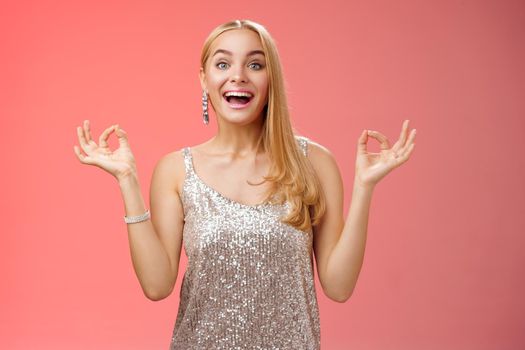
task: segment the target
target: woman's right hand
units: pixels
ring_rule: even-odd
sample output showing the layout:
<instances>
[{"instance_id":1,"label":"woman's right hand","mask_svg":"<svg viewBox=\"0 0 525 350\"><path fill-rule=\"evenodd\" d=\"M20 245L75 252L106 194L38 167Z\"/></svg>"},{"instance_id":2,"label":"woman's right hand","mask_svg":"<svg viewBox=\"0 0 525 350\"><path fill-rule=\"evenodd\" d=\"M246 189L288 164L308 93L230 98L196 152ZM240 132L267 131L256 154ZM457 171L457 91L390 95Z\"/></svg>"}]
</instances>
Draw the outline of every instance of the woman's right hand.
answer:
<instances>
[{"instance_id":1,"label":"woman's right hand","mask_svg":"<svg viewBox=\"0 0 525 350\"><path fill-rule=\"evenodd\" d=\"M90 165L94 165L108 172L112 175L119 181L130 175L136 175L136 167L135 160L129 145L126 132L120 128L118 124L109 127L103 131L99 138L99 144L92 140L90 132L90 127L89 120L85 120L82 127L77 127L77 133L80 145L86 155L82 154L78 146L74 145L74 150L81 163ZM116 133L119 143L119 148L113 151L110 150L107 140L112 132Z\"/></svg>"}]
</instances>

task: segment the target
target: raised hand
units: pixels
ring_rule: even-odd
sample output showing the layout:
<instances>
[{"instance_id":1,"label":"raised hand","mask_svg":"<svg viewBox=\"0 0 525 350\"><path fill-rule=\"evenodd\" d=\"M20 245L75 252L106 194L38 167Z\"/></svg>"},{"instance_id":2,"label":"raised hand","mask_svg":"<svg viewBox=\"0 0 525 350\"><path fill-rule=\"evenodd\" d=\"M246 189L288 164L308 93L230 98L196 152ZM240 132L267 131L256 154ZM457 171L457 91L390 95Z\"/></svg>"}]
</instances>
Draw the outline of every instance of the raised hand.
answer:
<instances>
[{"instance_id":1,"label":"raised hand","mask_svg":"<svg viewBox=\"0 0 525 350\"><path fill-rule=\"evenodd\" d=\"M368 130L364 130L359 138L356 161L356 180L361 185L372 188L386 175L395 168L407 161L415 146L414 140L416 135L416 129L412 129L409 135L408 130L409 120L405 120L401 132L400 137L391 148L388 140L384 135L377 131ZM371 153L367 151L368 136L374 138L380 142L381 153Z\"/></svg>"},{"instance_id":2,"label":"raised hand","mask_svg":"<svg viewBox=\"0 0 525 350\"><path fill-rule=\"evenodd\" d=\"M110 173L119 181L130 174L136 174L136 167L135 160L129 145L126 132L116 124L109 127L103 131L99 138L99 144L92 140L90 130L89 120L85 120L82 127L77 127L77 133L80 145L85 154L82 154L78 146L74 145L74 150L81 163L90 165L94 165ZM107 140L113 131L117 135L119 143L119 148L114 151L110 150Z\"/></svg>"}]
</instances>

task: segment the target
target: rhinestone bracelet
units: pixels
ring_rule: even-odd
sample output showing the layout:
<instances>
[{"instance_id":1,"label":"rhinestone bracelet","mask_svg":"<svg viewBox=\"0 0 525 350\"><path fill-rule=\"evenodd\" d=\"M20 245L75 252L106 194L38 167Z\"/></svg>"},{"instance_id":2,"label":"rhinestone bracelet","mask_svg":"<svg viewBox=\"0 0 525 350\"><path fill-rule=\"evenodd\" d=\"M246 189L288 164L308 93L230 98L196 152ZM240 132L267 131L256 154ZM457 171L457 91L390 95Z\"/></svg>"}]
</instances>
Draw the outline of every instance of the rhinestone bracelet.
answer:
<instances>
[{"instance_id":1,"label":"rhinestone bracelet","mask_svg":"<svg viewBox=\"0 0 525 350\"><path fill-rule=\"evenodd\" d=\"M150 217L150 213L147 209L145 213L141 215L128 217L124 216L124 221L128 224L136 223L148 220Z\"/></svg>"}]
</instances>

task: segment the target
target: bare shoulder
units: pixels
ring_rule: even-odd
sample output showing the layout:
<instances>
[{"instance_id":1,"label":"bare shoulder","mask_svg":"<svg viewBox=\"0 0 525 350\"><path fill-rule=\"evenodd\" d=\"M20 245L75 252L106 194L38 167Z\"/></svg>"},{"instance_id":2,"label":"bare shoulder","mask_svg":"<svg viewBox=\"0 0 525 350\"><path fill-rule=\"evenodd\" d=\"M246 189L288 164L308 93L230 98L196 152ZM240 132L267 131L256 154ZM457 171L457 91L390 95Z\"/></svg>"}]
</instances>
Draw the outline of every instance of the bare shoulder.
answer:
<instances>
[{"instance_id":1,"label":"bare shoulder","mask_svg":"<svg viewBox=\"0 0 525 350\"><path fill-rule=\"evenodd\" d=\"M168 186L175 189L180 196L183 181L184 183L185 176L185 168L183 150L181 149L166 154L159 159L155 167L154 176L161 180Z\"/></svg>"},{"instance_id":2,"label":"bare shoulder","mask_svg":"<svg viewBox=\"0 0 525 350\"><path fill-rule=\"evenodd\" d=\"M327 197L331 201L338 203L342 201L343 185L341 172L334 155L327 147L309 139L308 144L308 149L307 156L314 170Z\"/></svg>"},{"instance_id":3,"label":"bare shoulder","mask_svg":"<svg viewBox=\"0 0 525 350\"><path fill-rule=\"evenodd\" d=\"M337 168L337 165L335 157L331 151L325 146L315 141L308 139L308 150L307 155L309 160L320 177L322 172L323 173L327 171L334 170L334 167Z\"/></svg>"}]
</instances>

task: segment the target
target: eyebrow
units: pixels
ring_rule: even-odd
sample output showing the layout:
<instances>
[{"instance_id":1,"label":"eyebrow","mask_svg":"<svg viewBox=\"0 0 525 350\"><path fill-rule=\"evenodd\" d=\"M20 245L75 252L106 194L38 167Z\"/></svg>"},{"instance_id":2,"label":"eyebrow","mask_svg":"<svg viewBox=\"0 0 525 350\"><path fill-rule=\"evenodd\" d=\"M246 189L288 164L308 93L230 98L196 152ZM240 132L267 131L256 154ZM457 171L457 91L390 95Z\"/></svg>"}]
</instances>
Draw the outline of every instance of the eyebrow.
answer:
<instances>
[{"instance_id":1,"label":"eyebrow","mask_svg":"<svg viewBox=\"0 0 525 350\"><path fill-rule=\"evenodd\" d=\"M215 52L212 56L212 57L219 53L223 53L232 56L230 55L234 55L230 51L222 49L219 49L215 51ZM248 53L247 56L253 56L251 55L262 54L264 57L264 51L260 50L253 50Z\"/></svg>"}]
</instances>

